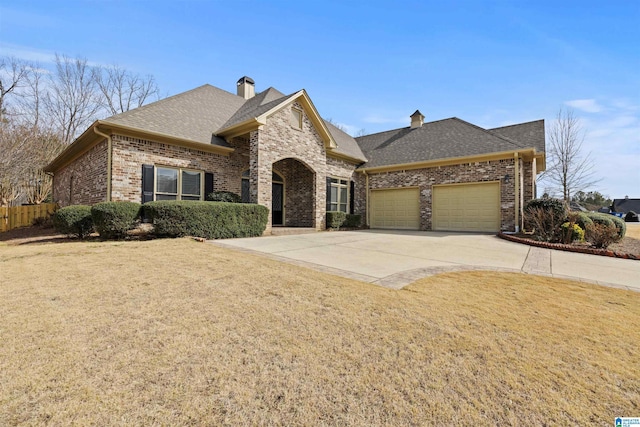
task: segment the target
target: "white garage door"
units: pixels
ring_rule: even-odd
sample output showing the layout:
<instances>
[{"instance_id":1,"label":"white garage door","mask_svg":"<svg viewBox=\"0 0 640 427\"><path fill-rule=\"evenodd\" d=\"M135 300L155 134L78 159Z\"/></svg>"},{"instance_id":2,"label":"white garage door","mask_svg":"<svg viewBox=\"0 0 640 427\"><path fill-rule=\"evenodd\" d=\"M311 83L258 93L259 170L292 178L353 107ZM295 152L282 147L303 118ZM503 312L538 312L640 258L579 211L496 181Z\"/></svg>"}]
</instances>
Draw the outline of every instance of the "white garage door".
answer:
<instances>
[{"instance_id":1,"label":"white garage door","mask_svg":"<svg viewBox=\"0 0 640 427\"><path fill-rule=\"evenodd\" d=\"M419 188L408 188L406 189L394 189L372 190L370 203L371 213L371 228L400 229L405 229L418 230L420 226Z\"/></svg>"},{"instance_id":2,"label":"white garage door","mask_svg":"<svg viewBox=\"0 0 640 427\"><path fill-rule=\"evenodd\" d=\"M498 232L500 228L500 187L498 182L461 184L451 185L437 185L432 187L432 230L458 231Z\"/></svg>"}]
</instances>

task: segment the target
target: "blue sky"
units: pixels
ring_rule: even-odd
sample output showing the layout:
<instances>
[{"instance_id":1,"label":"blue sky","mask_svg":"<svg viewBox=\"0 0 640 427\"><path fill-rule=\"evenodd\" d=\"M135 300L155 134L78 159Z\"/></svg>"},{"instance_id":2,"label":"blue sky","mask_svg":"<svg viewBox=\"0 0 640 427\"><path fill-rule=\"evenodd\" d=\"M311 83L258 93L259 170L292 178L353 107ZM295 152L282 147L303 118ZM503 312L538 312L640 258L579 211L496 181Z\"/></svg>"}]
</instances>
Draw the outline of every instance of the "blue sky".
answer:
<instances>
[{"instance_id":1,"label":"blue sky","mask_svg":"<svg viewBox=\"0 0 640 427\"><path fill-rule=\"evenodd\" d=\"M234 92L236 80L246 74L255 80L258 92L272 86L288 94L304 87L322 115L344 125L352 134L363 128L369 133L410 125L408 116L418 109L431 121L455 116L486 128L545 118L548 127L560 108L572 107L586 131L584 148L593 154L601 181L595 189L613 197L640 197L640 0L528 1L268 1L17 1L0 0L0 54L35 60L49 67L54 53L85 57L95 64L117 64L138 73L154 75L164 95L172 95L207 83Z\"/></svg>"}]
</instances>

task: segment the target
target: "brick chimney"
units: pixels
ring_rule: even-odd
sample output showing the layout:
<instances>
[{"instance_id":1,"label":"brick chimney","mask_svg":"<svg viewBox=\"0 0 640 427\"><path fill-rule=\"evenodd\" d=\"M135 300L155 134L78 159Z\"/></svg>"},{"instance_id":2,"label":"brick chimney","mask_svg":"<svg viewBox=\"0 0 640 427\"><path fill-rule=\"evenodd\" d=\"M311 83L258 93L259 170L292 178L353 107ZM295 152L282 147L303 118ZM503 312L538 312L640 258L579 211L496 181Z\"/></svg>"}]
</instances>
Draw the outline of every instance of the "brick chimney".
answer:
<instances>
[{"instance_id":1,"label":"brick chimney","mask_svg":"<svg viewBox=\"0 0 640 427\"><path fill-rule=\"evenodd\" d=\"M412 129L421 127L423 125L425 116L418 110L417 110L410 116L411 120L411 127Z\"/></svg>"},{"instance_id":2,"label":"brick chimney","mask_svg":"<svg viewBox=\"0 0 640 427\"><path fill-rule=\"evenodd\" d=\"M237 95L242 97L245 99L249 99L255 96L255 84L254 80L249 77L245 76L238 80L237 85Z\"/></svg>"}]
</instances>

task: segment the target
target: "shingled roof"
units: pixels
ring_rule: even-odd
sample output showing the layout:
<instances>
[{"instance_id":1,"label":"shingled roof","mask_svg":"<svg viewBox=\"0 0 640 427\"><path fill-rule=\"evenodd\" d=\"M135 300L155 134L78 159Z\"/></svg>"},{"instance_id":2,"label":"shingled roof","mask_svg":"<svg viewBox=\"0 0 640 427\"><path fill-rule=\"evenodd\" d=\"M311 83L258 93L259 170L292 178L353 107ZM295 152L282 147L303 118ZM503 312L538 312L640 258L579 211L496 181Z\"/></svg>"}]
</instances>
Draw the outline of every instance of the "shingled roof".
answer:
<instances>
[{"instance_id":1,"label":"shingled roof","mask_svg":"<svg viewBox=\"0 0 640 427\"><path fill-rule=\"evenodd\" d=\"M207 84L194 89L102 120L103 123L111 123L141 130L154 132L205 144L228 145L222 138L212 138L215 131L223 126L228 119L245 104L245 100L241 97Z\"/></svg>"},{"instance_id":2,"label":"shingled roof","mask_svg":"<svg viewBox=\"0 0 640 427\"><path fill-rule=\"evenodd\" d=\"M507 126L497 128L489 129L489 131L499 135L505 137L523 144L525 148L534 148L539 152L545 152L545 137L544 120L539 120Z\"/></svg>"},{"instance_id":3,"label":"shingled roof","mask_svg":"<svg viewBox=\"0 0 640 427\"><path fill-rule=\"evenodd\" d=\"M300 92L287 95L271 87L247 100L239 96L207 84L186 92L113 116L101 121L101 123L118 125L148 131L201 143L229 147L228 143L222 138L215 136L220 132L259 116L297 96ZM337 145L332 151L364 162L366 159L353 137L324 121Z\"/></svg>"},{"instance_id":4,"label":"shingled roof","mask_svg":"<svg viewBox=\"0 0 640 427\"><path fill-rule=\"evenodd\" d=\"M358 144L369 161L363 167L368 168L469 156L516 150L522 148L535 148L529 143L535 139L532 130L530 140L518 140L501 134L503 128L491 131L479 127L455 117L447 119L425 123L421 127L413 128L407 127L355 138ZM544 132L542 137L544 145ZM512 132L515 137L517 132Z\"/></svg>"}]
</instances>

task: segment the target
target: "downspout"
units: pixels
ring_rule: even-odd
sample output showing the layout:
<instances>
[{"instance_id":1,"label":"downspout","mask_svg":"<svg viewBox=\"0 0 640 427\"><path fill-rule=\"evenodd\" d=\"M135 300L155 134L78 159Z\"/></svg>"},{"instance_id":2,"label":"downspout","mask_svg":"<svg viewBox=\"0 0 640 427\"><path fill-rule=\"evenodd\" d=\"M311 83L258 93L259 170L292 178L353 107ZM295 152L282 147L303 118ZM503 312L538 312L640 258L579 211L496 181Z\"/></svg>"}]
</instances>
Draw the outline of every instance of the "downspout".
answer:
<instances>
[{"instance_id":1,"label":"downspout","mask_svg":"<svg viewBox=\"0 0 640 427\"><path fill-rule=\"evenodd\" d=\"M366 218L365 218L367 228L370 224L369 219L370 214L369 203L369 176L366 170L363 170L364 175L365 173L366 183L365 204L366 214Z\"/></svg>"},{"instance_id":2,"label":"downspout","mask_svg":"<svg viewBox=\"0 0 640 427\"><path fill-rule=\"evenodd\" d=\"M519 213L520 205L520 184L519 161L519 155L517 151L514 154L515 165L515 169L514 173L515 173L514 179L515 191L515 231L516 233L520 231L520 221L519 223L520 217Z\"/></svg>"},{"instance_id":3,"label":"downspout","mask_svg":"<svg viewBox=\"0 0 640 427\"><path fill-rule=\"evenodd\" d=\"M112 184L111 186L112 176L112 140L111 136L103 133L98 130L98 125L93 126L93 131L98 135L106 138L107 142L107 176L106 201L111 201L111 190Z\"/></svg>"}]
</instances>

